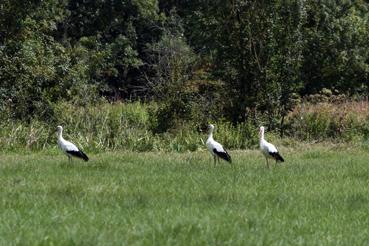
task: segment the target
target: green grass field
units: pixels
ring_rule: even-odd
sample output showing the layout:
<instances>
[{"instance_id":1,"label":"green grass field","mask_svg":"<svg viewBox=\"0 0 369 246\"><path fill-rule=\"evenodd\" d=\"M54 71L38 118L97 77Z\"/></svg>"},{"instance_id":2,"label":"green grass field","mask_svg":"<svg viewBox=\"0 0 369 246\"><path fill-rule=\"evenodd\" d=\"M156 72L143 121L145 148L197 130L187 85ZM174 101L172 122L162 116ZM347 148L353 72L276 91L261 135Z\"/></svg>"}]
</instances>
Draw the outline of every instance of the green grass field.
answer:
<instances>
[{"instance_id":1,"label":"green grass field","mask_svg":"<svg viewBox=\"0 0 369 246\"><path fill-rule=\"evenodd\" d=\"M343 147L336 150L323 146L307 148L302 152L281 148L287 163L268 170L259 151L231 151L234 162L233 167L226 163L214 167L207 152L185 153L110 153L90 154L91 162L74 161L70 166L65 156L56 151L26 154L0 153L0 245L283 245L369 245L369 151L361 148L356 150Z\"/></svg>"}]
</instances>

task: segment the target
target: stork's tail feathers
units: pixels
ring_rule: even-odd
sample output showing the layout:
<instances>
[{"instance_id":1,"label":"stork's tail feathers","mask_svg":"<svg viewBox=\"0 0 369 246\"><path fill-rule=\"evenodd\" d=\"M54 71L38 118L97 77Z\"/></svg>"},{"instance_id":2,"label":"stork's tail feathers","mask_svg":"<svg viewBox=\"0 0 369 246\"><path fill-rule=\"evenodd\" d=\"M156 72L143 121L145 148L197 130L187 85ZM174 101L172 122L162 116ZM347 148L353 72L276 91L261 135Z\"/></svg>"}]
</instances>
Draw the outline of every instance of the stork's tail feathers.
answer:
<instances>
[{"instance_id":1,"label":"stork's tail feathers","mask_svg":"<svg viewBox=\"0 0 369 246\"><path fill-rule=\"evenodd\" d=\"M226 154L226 159L224 159L230 163L232 163L232 161L231 157L228 153L227 151Z\"/></svg>"},{"instance_id":2,"label":"stork's tail feathers","mask_svg":"<svg viewBox=\"0 0 369 246\"><path fill-rule=\"evenodd\" d=\"M81 154L81 158L85 161L87 162L89 159L88 157L84 152L80 151L78 152ZM283 157L282 160L283 162Z\"/></svg>"},{"instance_id":3,"label":"stork's tail feathers","mask_svg":"<svg viewBox=\"0 0 369 246\"><path fill-rule=\"evenodd\" d=\"M89 159L87 155L83 152L80 150L78 151L67 151L67 153L75 157L80 158L87 162Z\"/></svg>"},{"instance_id":4,"label":"stork's tail feathers","mask_svg":"<svg viewBox=\"0 0 369 246\"><path fill-rule=\"evenodd\" d=\"M282 156L277 152L273 153L271 153L271 154L276 161L284 162L284 160Z\"/></svg>"},{"instance_id":5,"label":"stork's tail feathers","mask_svg":"<svg viewBox=\"0 0 369 246\"><path fill-rule=\"evenodd\" d=\"M229 152L224 151L226 152L218 152L215 148L213 151L217 156L230 163L232 163L232 161L231 156L227 153Z\"/></svg>"}]
</instances>

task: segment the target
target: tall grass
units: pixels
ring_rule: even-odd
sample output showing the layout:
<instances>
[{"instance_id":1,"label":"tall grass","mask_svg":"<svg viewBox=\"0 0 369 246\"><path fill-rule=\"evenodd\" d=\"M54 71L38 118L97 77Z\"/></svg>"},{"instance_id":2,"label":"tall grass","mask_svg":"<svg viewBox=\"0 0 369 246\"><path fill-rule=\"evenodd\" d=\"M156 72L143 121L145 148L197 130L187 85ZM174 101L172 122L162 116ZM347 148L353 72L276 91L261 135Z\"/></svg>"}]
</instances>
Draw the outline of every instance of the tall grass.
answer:
<instances>
[{"instance_id":1,"label":"tall grass","mask_svg":"<svg viewBox=\"0 0 369 246\"><path fill-rule=\"evenodd\" d=\"M328 103L326 102L313 104L311 103L304 103L295 108L287 117L287 128L290 136L303 140L325 140L329 139L337 141L352 141L366 139L369 137L369 101L342 101L344 102Z\"/></svg>"},{"instance_id":2,"label":"tall grass","mask_svg":"<svg viewBox=\"0 0 369 246\"><path fill-rule=\"evenodd\" d=\"M106 103L95 106L87 107L78 107L72 104L66 103L61 103L55 106L55 110L57 117L57 121L51 124L35 120L28 124L21 122L9 122L3 123L0 127L0 139L1 149L6 150L16 150L20 149L39 150L56 146L56 137L55 130L57 125L62 125L64 128L64 136L83 148L94 151L107 150L154 151L194 151L204 147L204 143L207 137L207 132L197 130L196 124L185 124L174 132L169 132L161 134L155 134L151 131L153 119L151 118L149 111L155 109L155 105L149 105L139 102L132 103L120 103L112 104ZM235 127L228 123L216 122L218 130L216 134L218 139L222 141L228 148L237 149L248 147L255 144L257 140L256 136L257 130L248 124L241 124Z\"/></svg>"},{"instance_id":3,"label":"tall grass","mask_svg":"<svg viewBox=\"0 0 369 246\"><path fill-rule=\"evenodd\" d=\"M139 102L132 103L103 103L95 106L85 107L80 107L67 103L60 103L55 106L55 112L58 119L52 123L47 123L35 120L29 123L8 121L3 121L0 125L0 150L38 150L56 147L56 137L55 130L57 125L63 125L65 138L71 140L79 146L90 151L122 150L139 151L175 151L179 152L194 151L204 148L207 135L206 130L200 130L198 122L190 122L180 125L175 129L166 133L156 134L152 131L155 120L152 111L158 109L154 103L149 105ZM293 141L320 141L347 142L363 142L369 138L369 101L345 101L337 103L305 103L298 106L287 116L285 128L288 137L283 144L296 143ZM215 138L221 142L229 149L243 149L257 146L258 138L258 127L246 122L234 126L228 122L220 121L218 122L210 122L216 125ZM268 128L268 138L278 142L278 132Z\"/></svg>"},{"instance_id":4,"label":"tall grass","mask_svg":"<svg viewBox=\"0 0 369 246\"><path fill-rule=\"evenodd\" d=\"M70 166L66 157L60 153L54 154L50 151L25 155L17 153L0 153L0 245L367 245L369 240L368 213L369 194L368 183L369 177L368 152L359 148L344 151L322 146L310 146L304 149L292 150L280 148L287 161L283 164L267 169L262 155L257 151L231 151L234 162L232 166L223 162L214 167L210 155L204 152L178 154L174 153L162 153L112 152L91 154L91 161L87 163L76 161Z\"/></svg>"}]
</instances>

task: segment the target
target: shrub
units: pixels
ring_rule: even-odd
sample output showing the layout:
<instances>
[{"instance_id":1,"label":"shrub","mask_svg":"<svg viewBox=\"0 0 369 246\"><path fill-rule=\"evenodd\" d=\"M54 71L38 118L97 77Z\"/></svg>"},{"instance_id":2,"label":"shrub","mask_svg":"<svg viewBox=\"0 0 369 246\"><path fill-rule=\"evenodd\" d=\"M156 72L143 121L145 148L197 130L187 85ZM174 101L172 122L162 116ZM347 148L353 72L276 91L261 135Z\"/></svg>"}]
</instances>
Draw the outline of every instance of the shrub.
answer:
<instances>
[{"instance_id":1,"label":"shrub","mask_svg":"<svg viewBox=\"0 0 369 246\"><path fill-rule=\"evenodd\" d=\"M296 137L303 140L317 140L321 141L325 139L334 139L342 141L350 141L356 138L366 137L367 127L367 123L369 119L369 101L346 101L338 101L334 103L322 102L306 103L306 102L296 107L288 116L286 121L287 131L289 136Z\"/></svg>"}]
</instances>

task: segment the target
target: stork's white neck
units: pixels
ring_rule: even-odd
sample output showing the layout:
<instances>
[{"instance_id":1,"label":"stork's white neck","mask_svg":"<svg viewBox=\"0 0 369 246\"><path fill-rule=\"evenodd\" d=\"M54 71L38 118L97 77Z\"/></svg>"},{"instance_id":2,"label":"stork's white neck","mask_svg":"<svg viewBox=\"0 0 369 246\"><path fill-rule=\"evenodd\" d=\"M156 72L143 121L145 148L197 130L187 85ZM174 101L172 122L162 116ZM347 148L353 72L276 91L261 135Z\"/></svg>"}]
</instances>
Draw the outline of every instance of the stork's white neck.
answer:
<instances>
[{"instance_id":1,"label":"stork's white neck","mask_svg":"<svg viewBox=\"0 0 369 246\"><path fill-rule=\"evenodd\" d=\"M62 134L62 130L59 130L57 134L58 134L58 138L59 140L63 139Z\"/></svg>"},{"instance_id":2,"label":"stork's white neck","mask_svg":"<svg viewBox=\"0 0 369 246\"><path fill-rule=\"evenodd\" d=\"M259 135L260 141L264 140L264 129L260 129Z\"/></svg>"},{"instance_id":3,"label":"stork's white neck","mask_svg":"<svg viewBox=\"0 0 369 246\"><path fill-rule=\"evenodd\" d=\"M208 139L213 139L213 129L211 129L210 128L209 133Z\"/></svg>"}]
</instances>

